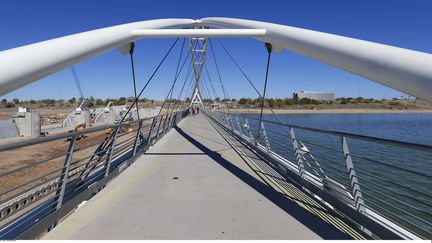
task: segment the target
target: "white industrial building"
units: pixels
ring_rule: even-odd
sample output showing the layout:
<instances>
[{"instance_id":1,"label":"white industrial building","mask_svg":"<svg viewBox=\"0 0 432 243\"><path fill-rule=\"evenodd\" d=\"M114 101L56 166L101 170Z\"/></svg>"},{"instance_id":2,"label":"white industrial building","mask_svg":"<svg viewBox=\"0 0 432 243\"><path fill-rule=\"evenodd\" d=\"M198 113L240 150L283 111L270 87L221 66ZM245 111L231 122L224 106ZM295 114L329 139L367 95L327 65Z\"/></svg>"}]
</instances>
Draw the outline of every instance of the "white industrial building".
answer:
<instances>
[{"instance_id":1,"label":"white industrial building","mask_svg":"<svg viewBox=\"0 0 432 243\"><path fill-rule=\"evenodd\" d=\"M299 99L306 98L323 101L330 100L335 100L335 94L333 93L318 91L299 91L301 92L297 92L293 93L293 99Z\"/></svg>"}]
</instances>

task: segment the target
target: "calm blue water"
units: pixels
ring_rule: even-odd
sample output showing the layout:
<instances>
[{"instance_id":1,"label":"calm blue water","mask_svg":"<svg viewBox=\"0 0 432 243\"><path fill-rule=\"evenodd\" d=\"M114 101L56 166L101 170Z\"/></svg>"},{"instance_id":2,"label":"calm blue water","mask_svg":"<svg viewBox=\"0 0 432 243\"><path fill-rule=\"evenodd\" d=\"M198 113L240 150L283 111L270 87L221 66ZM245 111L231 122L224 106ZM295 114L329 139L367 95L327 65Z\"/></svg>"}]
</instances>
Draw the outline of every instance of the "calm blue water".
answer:
<instances>
[{"instance_id":1,"label":"calm blue water","mask_svg":"<svg viewBox=\"0 0 432 243\"><path fill-rule=\"evenodd\" d=\"M387 114L299 114L279 115L279 118L286 123L324 129L340 131L385 138L409 142L424 144L432 146L432 113L418 113L406 114L391 113ZM271 115L265 115L265 117L274 120Z\"/></svg>"},{"instance_id":2,"label":"calm blue water","mask_svg":"<svg viewBox=\"0 0 432 243\"><path fill-rule=\"evenodd\" d=\"M374 143L348 139L348 144L366 204L387 217L423 235L429 235L432 230L432 152L425 152ZM428 145L432 145L432 113L412 113L408 114L296 114L278 115L282 121L289 124L328 130L338 131ZM324 174L350 188L340 137L295 129L296 137L306 145L320 165L315 164L313 159L306 159L311 163L306 167L310 171L322 169ZM296 161L290 141L286 131L283 126L265 124L273 150L292 161ZM256 131L258 121L250 120L252 130ZM264 115L263 119L277 121L272 115ZM258 118L258 114L249 116Z\"/></svg>"}]
</instances>

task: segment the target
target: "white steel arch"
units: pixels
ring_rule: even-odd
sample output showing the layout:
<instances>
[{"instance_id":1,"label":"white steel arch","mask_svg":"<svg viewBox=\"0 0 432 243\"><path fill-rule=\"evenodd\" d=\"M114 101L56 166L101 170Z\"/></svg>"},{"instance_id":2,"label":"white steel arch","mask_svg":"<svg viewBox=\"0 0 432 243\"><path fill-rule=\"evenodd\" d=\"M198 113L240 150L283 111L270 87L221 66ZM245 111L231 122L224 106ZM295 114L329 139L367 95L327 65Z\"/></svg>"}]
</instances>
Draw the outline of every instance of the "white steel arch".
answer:
<instances>
[{"instance_id":1,"label":"white steel arch","mask_svg":"<svg viewBox=\"0 0 432 243\"><path fill-rule=\"evenodd\" d=\"M173 37L181 36L190 37L213 37L217 36L228 37L236 36L245 37L254 37L270 43L277 48L288 49L369 79L382 84L425 100L432 101L432 55L430 54L361 40L309 30L263 22L230 18L205 18L200 20L184 19L165 19L144 21L100 29L63 37L0 52L0 95L6 94L27 84L72 65L110 50L121 47L142 38ZM198 25L207 26L217 28L229 28L216 31L211 29L180 29L167 31L158 29L190 27Z\"/></svg>"},{"instance_id":2,"label":"white steel arch","mask_svg":"<svg viewBox=\"0 0 432 243\"><path fill-rule=\"evenodd\" d=\"M300 54L311 57L325 63L329 64L387 86L403 92L432 102L432 55L427 53L361 40L315 31L264 22L230 18L205 18L201 20L201 24L221 28L262 28L266 29L266 35L263 37L259 37L260 40L268 42L277 47L291 50Z\"/></svg>"}]
</instances>

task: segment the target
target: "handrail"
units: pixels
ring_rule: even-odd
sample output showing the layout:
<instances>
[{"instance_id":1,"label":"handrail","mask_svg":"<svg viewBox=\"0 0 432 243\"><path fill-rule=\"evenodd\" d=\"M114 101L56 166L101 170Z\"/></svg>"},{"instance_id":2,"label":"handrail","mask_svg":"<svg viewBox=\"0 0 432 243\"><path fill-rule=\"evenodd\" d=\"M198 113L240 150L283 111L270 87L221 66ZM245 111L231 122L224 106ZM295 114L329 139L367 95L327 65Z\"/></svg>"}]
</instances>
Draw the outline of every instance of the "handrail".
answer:
<instances>
[{"instance_id":1,"label":"handrail","mask_svg":"<svg viewBox=\"0 0 432 243\"><path fill-rule=\"evenodd\" d=\"M427 207L432 197L423 181L428 180L432 177L427 171L420 171L390 162L382 159L389 155L388 159L392 159L394 152L400 149L389 150L393 147L380 147L376 150L372 149L362 156L350 152L350 148L363 149L363 144L354 143L349 146L347 138L351 138L350 142L357 140L388 145L399 148L411 149L417 153L410 153L410 159L430 157L432 150L431 146L336 131L301 126L263 119L261 123L255 122L251 123L250 120L260 121L259 119L248 115L229 112L213 111L204 109L203 113L224 127L225 129L259 154L261 158L282 175L298 183L310 193L317 196L337 210L346 215L366 229L366 234L370 234L370 230L382 239L395 238L411 239L428 238L432 236L428 230L432 223ZM395 173L401 176L400 181L395 181L390 175ZM414 176L419 179L413 185L408 178ZM261 136L256 137L251 134L262 129ZM315 138L314 133L328 135L328 141L321 135ZM296 134L295 130L303 130L312 132ZM310 143L309 140L319 138L319 141ZM376 152L377 159L369 157ZM335 150L335 146L340 146L343 150ZM339 142L331 136L340 138Z\"/></svg>"},{"instance_id":2,"label":"handrail","mask_svg":"<svg viewBox=\"0 0 432 243\"><path fill-rule=\"evenodd\" d=\"M404 148L408 148L428 152L432 152L432 146L429 145L413 143L384 138L369 136L338 131L321 129L309 127L284 123L280 123L276 121L267 120L265 119L261 119L265 122L278 125L282 125L288 127L296 128L304 130L316 132L324 134L328 134L338 136L352 138L365 141L369 141L387 145L391 145L400 147ZM243 115L243 116L253 120L260 120L254 117Z\"/></svg>"},{"instance_id":3,"label":"handrail","mask_svg":"<svg viewBox=\"0 0 432 243\"><path fill-rule=\"evenodd\" d=\"M20 153L17 149L32 145L38 145L48 142L71 138L68 142L61 144L61 147L68 146L66 151L41 159L29 164L23 163L2 172L0 176L0 183L5 183L15 177L16 184L12 184L8 187L2 187L0 194L0 239L31 238L41 234L43 230L52 227L59 219L67 214L77 206L81 201L86 200L104 187L106 183L123 170L127 166L135 160L137 154L146 150L166 133L188 114L188 109L181 109L169 113L139 120L112 125L99 126L72 133L66 133L0 146L0 153L11 150ZM107 129L112 128L112 133L97 137L99 142L84 143L79 146L78 137ZM117 135L122 127L130 127L131 124L140 124L137 129L130 129L121 135ZM169 122L159 118L170 116ZM149 125L143 125L143 121L150 121ZM161 126L161 132L153 133Z\"/></svg>"},{"instance_id":4,"label":"handrail","mask_svg":"<svg viewBox=\"0 0 432 243\"><path fill-rule=\"evenodd\" d=\"M98 126L90 128L69 133L63 133L42 137L34 138L27 141L18 142L9 144L0 145L0 152L17 148L27 146L33 145L41 143L48 142L61 139L66 138L73 136L76 136L83 135L100 131L111 128L116 128L131 124L138 123L141 121L145 121L153 119L155 117L147 117L149 118L144 118L140 120L121 123L122 124L104 125Z\"/></svg>"}]
</instances>

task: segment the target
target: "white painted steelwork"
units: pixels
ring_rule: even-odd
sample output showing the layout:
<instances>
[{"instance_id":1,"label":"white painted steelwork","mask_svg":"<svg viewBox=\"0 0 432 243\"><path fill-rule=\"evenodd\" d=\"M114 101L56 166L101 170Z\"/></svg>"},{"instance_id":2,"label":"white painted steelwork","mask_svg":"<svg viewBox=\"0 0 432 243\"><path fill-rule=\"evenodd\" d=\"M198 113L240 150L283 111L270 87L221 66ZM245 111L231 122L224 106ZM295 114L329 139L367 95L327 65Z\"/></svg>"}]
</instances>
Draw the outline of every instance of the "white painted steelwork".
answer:
<instances>
[{"instance_id":1,"label":"white painted steelwork","mask_svg":"<svg viewBox=\"0 0 432 243\"><path fill-rule=\"evenodd\" d=\"M59 38L0 52L0 95L6 94L27 84L72 65L112 49L117 48L144 37L138 34L140 29L152 30L165 28L201 26L236 29L248 29L252 32L265 29L265 35L256 38L263 41L270 42L277 49L283 48L291 50L329 64L422 99L432 101L432 58L431 54L340 36L320 32L263 22L230 18L205 18L200 20L184 19L165 19L144 21L95 30ZM221 34L233 33L228 30L221 30Z\"/></svg>"},{"instance_id":2,"label":"white painted steelwork","mask_svg":"<svg viewBox=\"0 0 432 243\"><path fill-rule=\"evenodd\" d=\"M264 37L266 33L266 29L147 29L145 30L133 30L132 34L137 37L148 38L158 38L181 37L207 37L205 38L212 37Z\"/></svg>"},{"instance_id":3,"label":"white painted steelwork","mask_svg":"<svg viewBox=\"0 0 432 243\"><path fill-rule=\"evenodd\" d=\"M143 29L150 29L171 28L189 26L197 21L190 19L159 19L120 25L71 35L37 43L16 48L0 52L0 96L8 93L39 79L68 67L72 65L101 54L108 51L128 44L141 38L132 34L132 30Z\"/></svg>"},{"instance_id":4,"label":"white painted steelwork","mask_svg":"<svg viewBox=\"0 0 432 243\"><path fill-rule=\"evenodd\" d=\"M303 29L282 25L256 21L231 18L205 18L200 20L203 25L221 28L262 28L266 29L266 36L257 38L263 41L269 42L274 46L290 50L332 65L350 72L364 77L376 82L422 99L432 101L432 55L430 54L367 41L361 40L315 31Z\"/></svg>"}]
</instances>

